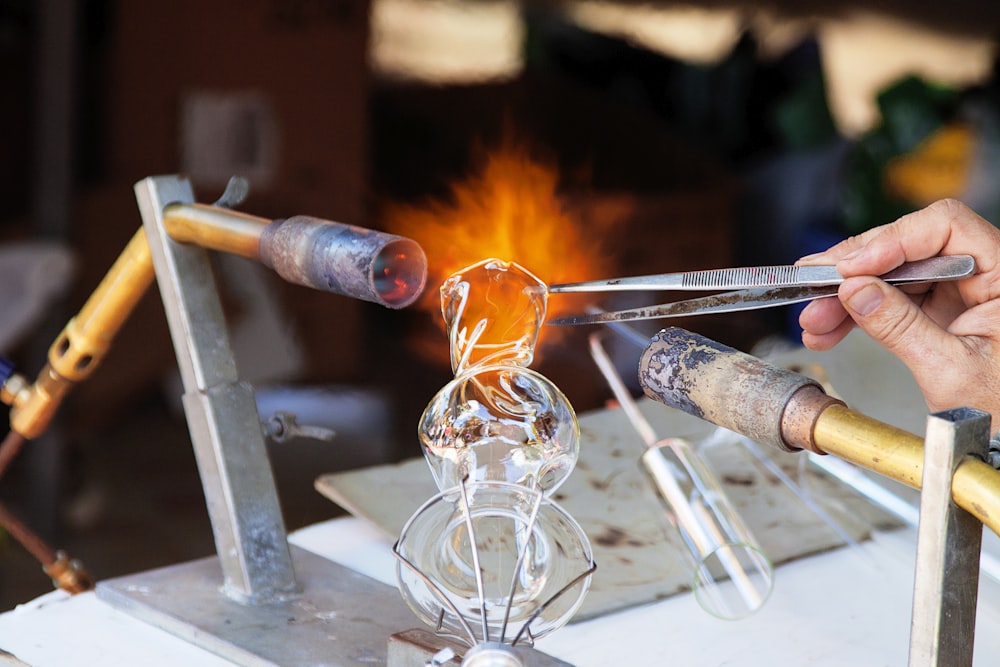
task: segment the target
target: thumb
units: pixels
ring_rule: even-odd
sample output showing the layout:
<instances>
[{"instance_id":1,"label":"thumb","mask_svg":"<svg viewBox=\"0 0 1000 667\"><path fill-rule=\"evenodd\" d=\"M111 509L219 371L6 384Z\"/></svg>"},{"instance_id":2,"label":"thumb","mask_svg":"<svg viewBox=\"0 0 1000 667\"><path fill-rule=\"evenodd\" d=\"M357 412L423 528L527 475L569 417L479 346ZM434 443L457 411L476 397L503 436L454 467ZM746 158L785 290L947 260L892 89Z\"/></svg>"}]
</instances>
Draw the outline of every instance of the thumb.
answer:
<instances>
[{"instance_id":1,"label":"thumb","mask_svg":"<svg viewBox=\"0 0 1000 667\"><path fill-rule=\"evenodd\" d=\"M872 338L896 356L921 380L922 371L930 372L949 352L954 338L927 316L906 294L876 278L866 276L846 279L842 285L838 295L845 308L856 324Z\"/></svg>"}]
</instances>

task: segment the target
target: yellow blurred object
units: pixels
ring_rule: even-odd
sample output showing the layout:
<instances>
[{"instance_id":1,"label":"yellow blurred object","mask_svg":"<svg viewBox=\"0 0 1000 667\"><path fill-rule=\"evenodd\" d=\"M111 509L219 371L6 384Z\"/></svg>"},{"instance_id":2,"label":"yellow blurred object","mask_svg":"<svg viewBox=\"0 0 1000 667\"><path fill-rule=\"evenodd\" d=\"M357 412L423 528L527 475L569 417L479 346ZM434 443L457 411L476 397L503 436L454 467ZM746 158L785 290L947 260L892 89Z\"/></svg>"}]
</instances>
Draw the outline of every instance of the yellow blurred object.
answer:
<instances>
[{"instance_id":1,"label":"yellow blurred object","mask_svg":"<svg viewBox=\"0 0 1000 667\"><path fill-rule=\"evenodd\" d=\"M973 130L967 125L956 123L944 126L926 138L918 147L908 154L892 159L885 168L884 185L887 193L921 207L926 206L940 199L962 197L970 176L975 138Z\"/></svg>"}]
</instances>

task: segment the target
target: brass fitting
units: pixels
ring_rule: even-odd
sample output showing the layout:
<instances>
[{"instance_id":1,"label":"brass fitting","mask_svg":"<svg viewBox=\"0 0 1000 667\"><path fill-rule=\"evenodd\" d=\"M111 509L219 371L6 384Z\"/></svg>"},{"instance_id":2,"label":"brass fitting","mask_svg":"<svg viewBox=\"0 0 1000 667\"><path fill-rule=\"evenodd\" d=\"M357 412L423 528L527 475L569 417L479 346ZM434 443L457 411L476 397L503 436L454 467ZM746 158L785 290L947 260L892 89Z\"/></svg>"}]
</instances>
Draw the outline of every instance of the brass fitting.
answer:
<instances>
[{"instance_id":1,"label":"brass fitting","mask_svg":"<svg viewBox=\"0 0 1000 667\"><path fill-rule=\"evenodd\" d=\"M63 551L58 551L54 562L43 566L43 570L52 580L54 586L73 594L89 591L94 588L94 581L79 561L71 558Z\"/></svg>"},{"instance_id":2,"label":"brass fitting","mask_svg":"<svg viewBox=\"0 0 1000 667\"><path fill-rule=\"evenodd\" d=\"M0 391L0 399L12 406L10 417L11 429L29 439L37 438L44 433L66 395L73 385L88 378L98 366L116 334L155 277L152 260L144 229L139 229L76 317L72 318L49 349L48 360L33 385L28 386L26 381L17 375L9 378Z\"/></svg>"}]
</instances>

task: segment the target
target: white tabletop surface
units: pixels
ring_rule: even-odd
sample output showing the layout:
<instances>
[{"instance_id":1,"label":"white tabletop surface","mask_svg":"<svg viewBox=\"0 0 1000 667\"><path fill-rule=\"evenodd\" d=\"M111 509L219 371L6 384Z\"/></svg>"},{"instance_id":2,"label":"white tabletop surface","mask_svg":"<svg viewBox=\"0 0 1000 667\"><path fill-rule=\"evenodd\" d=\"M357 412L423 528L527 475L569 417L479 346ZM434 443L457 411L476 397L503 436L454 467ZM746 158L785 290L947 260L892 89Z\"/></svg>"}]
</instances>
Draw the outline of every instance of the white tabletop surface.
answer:
<instances>
[{"instance_id":1,"label":"white tabletop surface","mask_svg":"<svg viewBox=\"0 0 1000 667\"><path fill-rule=\"evenodd\" d=\"M720 621L704 613L689 594L562 628L538 642L537 648L580 667L616 665L755 666L899 666L907 663L915 538L914 530L905 529L877 534L856 549L845 548L778 566L774 591L764 608L752 617L738 621ZM56 591L0 615L0 648L33 667L141 665L145 667L188 665L215 667L231 663L120 612L89 593L71 597ZM395 584L395 563L387 539L363 521L343 517L292 533L291 542L384 582ZM976 640L976 665L995 665L1000 650L1000 598L996 582L982 577Z\"/></svg>"}]
</instances>

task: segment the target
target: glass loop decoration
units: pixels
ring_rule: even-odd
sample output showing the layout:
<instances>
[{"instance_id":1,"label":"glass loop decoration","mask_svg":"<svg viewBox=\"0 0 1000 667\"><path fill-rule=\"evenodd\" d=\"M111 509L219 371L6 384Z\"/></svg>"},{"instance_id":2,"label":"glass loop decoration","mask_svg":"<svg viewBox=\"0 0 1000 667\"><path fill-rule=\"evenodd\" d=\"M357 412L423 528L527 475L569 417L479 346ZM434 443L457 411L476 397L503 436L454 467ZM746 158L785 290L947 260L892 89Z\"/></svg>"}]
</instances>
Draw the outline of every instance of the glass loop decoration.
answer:
<instances>
[{"instance_id":1,"label":"glass loop decoration","mask_svg":"<svg viewBox=\"0 0 1000 667\"><path fill-rule=\"evenodd\" d=\"M579 454L579 427L574 410L562 392L548 379L529 368L546 310L547 288L542 281L518 265L490 258L448 277L441 288L442 311L449 335L454 379L442 388L425 409L417 431L437 486L442 490L455 486L468 475L469 481L505 481L530 486L538 484L547 494L556 489L572 471Z\"/></svg>"}]
</instances>

